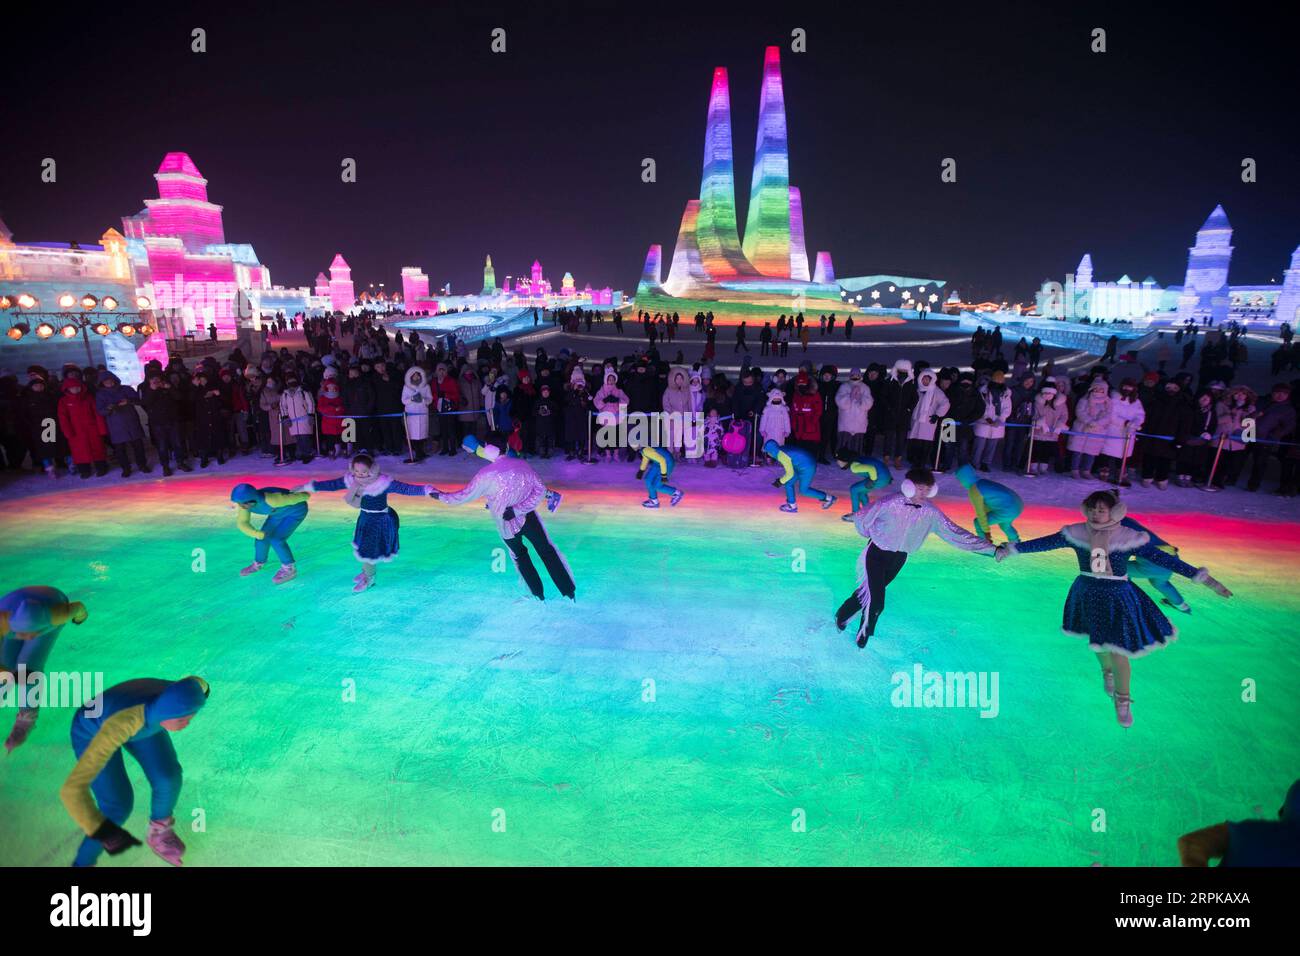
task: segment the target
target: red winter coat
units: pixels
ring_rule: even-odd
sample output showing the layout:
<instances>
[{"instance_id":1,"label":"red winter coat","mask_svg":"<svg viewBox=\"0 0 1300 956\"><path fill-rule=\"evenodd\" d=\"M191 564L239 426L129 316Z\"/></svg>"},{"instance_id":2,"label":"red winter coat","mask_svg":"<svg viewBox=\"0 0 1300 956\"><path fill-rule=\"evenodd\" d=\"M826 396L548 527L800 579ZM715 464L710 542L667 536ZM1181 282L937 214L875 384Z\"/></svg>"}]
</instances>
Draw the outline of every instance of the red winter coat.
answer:
<instances>
[{"instance_id":1,"label":"red winter coat","mask_svg":"<svg viewBox=\"0 0 1300 956\"><path fill-rule=\"evenodd\" d=\"M441 399L449 403L452 411L461 407L461 396L459 387L456 380L448 374L440 383L435 376L429 380L435 402Z\"/></svg>"},{"instance_id":2,"label":"red winter coat","mask_svg":"<svg viewBox=\"0 0 1300 956\"><path fill-rule=\"evenodd\" d=\"M320 417L320 430L322 435L338 436L342 434L343 427L344 403L342 397L337 394L330 396L323 389L317 398L317 411Z\"/></svg>"},{"instance_id":3,"label":"red winter coat","mask_svg":"<svg viewBox=\"0 0 1300 956\"><path fill-rule=\"evenodd\" d=\"M791 405L793 434L795 439L805 441L819 441L821 437L821 418L823 410L822 397L816 392L806 394L797 392Z\"/></svg>"},{"instance_id":4,"label":"red winter coat","mask_svg":"<svg viewBox=\"0 0 1300 956\"><path fill-rule=\"evenodd\" d=\"M80 394L73 394L69 388L82 384L74 379L67 379L63 384L63 394L58 403L58 426L69 445L74 463L78 465L97 463L106 461L105 447L101 435L106 429L106 424L98 412L94 401L83 385Z\"/></svg>"}]
</instances>

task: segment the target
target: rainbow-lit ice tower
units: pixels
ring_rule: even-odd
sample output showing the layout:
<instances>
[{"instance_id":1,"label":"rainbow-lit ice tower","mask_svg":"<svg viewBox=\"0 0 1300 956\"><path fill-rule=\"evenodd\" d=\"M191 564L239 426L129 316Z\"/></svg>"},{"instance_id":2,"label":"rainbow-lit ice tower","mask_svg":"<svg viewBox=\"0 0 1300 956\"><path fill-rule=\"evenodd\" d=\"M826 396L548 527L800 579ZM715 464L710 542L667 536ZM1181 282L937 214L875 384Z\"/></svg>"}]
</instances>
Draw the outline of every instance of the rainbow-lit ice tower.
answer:
<instances>
[{"instance_id":1,"label":"rainbow-lit ice tower","mask_svg":"<svg viewBox=\"0 0 1300 956\"><path fill-rule=\"evenodd\" d=\"M700 195L686 203L667 277L661 282L660 246L650 246L636 296L638 307L653 311L697 311L718 305L718 311L734 315L759 314L778 309L788 312L808 309L845 310L828 252L816 254L816 269L811 277L805 241L802 194L790 184L788 138L779 48L772 45L765 50L754 161L743 242L739 236L728 74L724 66L714 68L708 104Z\"/></svg>"}]
</instances>

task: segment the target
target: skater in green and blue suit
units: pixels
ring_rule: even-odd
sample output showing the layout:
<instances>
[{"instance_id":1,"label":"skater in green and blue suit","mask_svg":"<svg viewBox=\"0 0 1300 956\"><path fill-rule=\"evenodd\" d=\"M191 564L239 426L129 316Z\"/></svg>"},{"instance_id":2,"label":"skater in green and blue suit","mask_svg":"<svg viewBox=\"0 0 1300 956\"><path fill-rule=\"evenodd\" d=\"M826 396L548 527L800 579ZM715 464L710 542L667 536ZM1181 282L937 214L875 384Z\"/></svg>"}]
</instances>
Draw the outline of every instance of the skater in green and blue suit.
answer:
<instances>
[{"instance_id":1,"label":"skater in green and blue suit","mask_svg":"<svg viewBox=\"0 0 1300 956\"><path fill-rule=\"evenodd\" d=\"M956 470L955 475L967 491L975 512L974 527L975 533L992 542L991 529L995 525L1001 528L1009 541L1018 542L1021 538L1012 523L1024 510L1023 500L1010 488L992 480L979 478L973 466L966 464Z\"/></svg>"},{"instance_id":2,"label":"skater in green and blue suit","mask_svg":"<svg viewBox=\"0 0 1300 956\"><path fill-rule=\"evenodd\" d=\"M853 521L856 514L866 509L870 505L869 492L892 484L892 474L884 462L873 457L861 455L847 448L840 448L836 454L837 464L859 478L850 488L851 513L841 516L843 521Z\"/></svg>"},{"instance_id":3,"label":"skater in green and blue suit","mask_svg":"<svg viewBox=\"0 0 1300 956\"><path fill-rule=\"evenodd\" d=\"M795 491L797 487L801 494L819 499L823 510L830 508L838 498L811 486L816 472L816 461L813 455L803 448L793 445L778 445L776 441L769 439L763 446L763 452L778 462L784 468L783 475L774 480L773 487L785 487L787 502L779 507L782 512L795 513L797 508Z\"/></svg>"}]
</instances>

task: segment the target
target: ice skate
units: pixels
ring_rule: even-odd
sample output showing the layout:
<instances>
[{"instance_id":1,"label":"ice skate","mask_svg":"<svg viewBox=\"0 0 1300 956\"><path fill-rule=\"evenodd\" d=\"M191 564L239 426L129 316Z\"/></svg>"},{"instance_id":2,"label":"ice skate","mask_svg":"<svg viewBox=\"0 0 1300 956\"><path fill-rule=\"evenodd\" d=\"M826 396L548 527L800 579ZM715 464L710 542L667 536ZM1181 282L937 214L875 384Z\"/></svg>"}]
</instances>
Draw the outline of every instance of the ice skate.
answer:
<instances>
[{"instance_id":1,"label":"ice skate","mask_svg":"<svg viewBox=\"0 0 1300 956\"><path fill-rule=\"evenodd\" d=\"M34 709L21 709L17 715L12 729L4 744L6 751L10 753L26 741L36 722L38 711Z\"/></svg>"},{"instance_id":2,"label":"ice skate","mask_svg":"<svg viewBox=\"0 0 1300 956\"><path fill-rule=\"evenodd\" d=\"M779 510L786 513L797 513L798 510L797 505L787 503L780 506Z\"/></svg>"},{"instance_id":3,"label":"ice skate","mask_svg":"<svg viewBox=\"0 0 1300 956\"><path fill-rule=\"evenodd\" d=\"M841 520L847 522L851 522L855 520L857 512L851 512L846 514L842 515Z\"/></svg>"},{"instance_id":4,"label":"ice skate","mask_svg":"<svg viewBox=\"0 0 1300 956\"><path fill-rule=\"evenodd\" d=\"M647 499L642 502L642 507L650 509L655 509L659 508L659 504L657 500L653 499Z\"/></svg>"},{"instance_id":5,"label":"ice skate","mask_svg":"<svg viewBox=\"0 0 1300 956\"><path fill-rule=\"evenodd\" d=\"M186 848L184 844L174 831L174 817L169 817L164 820L155 820L150 822L147 840L148 846L161 858L173 866L183 866L182 858Z\"/></svg>"},{"instance_id":6,"label":"ice skate","mask_svg":"<svg viewBox=\"0 0 1300 956\"><path fill-rule=\"evenodd\" d=\"M832 495L828 495L827 498L822 501L821 506L822 510L827 510L833 506L838 499L838 496Z\"/></svg>"},{"instance_id":7,"label":"ice skate","mask_svg":"<svg viewBox=\"0 0 1300 956\"><path fill-rule=\"evenodd\" d=\"M264 567L263 563L255 561L251 564L240 571L241 576L249 576L259 571Z\"/></svg>"},{"instance_id":8,"label":"ice skate","mask_svg":"<svg viewBox=\"0 0 1300 956\"><path fill-rule=\"evenodd\" d=\"M681 501L684 496L684 492L680 491L674 492L670 499L670 507L674 507Z\"/></svg>"},{"instance_id":9,"label":"ice skate","mask_svg":"<svg viewBox=\"0 0 1300 956\"><path fill-rule=\"evenodd\" d=\"M1189 604L1185 601L1175 605L1169 598L1162 598L1161 603L1169 606L1183 613L1190 614L1191 610Z\"/></svg>"},{"instance_id":10,"label":"ice skate","mask_svg":"<svg viewBox=\"0 0 1300 956\"><path fill-rule=\"evenodd\" d=\"M280 567L272 578L274 584L281 584L293 579L296 575L296 566L293 564L285 564Z\"/></svg>"},{"instance_id":11,"label":"ice skate","mask_svg":"<svg viewBox=\"0 0 1300 956\"><path fill-rule=\"evenodd\" d=\"M1131 697L1128 695L1116 694L1114 697L1116 716L1120 725L1126 728L1132 726L1133 722L1133 718L1131 710Z\"/></svg>"},{"instance_id":12,"label":"ice skate","mask_svg":"<svg viewBox=\"0 0 1300 956\"><path fill-rule=\"evenodd\" d=\"M362 574L352 590L354 594L363 592L373 586L375 579L373 576Z\"/></svg>"}]
</instances>

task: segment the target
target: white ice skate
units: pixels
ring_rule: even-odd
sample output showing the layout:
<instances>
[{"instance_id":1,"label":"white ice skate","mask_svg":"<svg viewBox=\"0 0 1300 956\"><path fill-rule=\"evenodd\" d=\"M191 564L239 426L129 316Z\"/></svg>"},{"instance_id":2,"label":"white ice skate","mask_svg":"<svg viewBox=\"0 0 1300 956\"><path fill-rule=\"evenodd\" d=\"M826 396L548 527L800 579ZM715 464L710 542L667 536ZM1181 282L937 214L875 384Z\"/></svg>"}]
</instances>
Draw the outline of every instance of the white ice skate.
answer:
<instances>
[{"instance_id":1,"label":"white ice skate","mask_svg":"<svg viewBox=\"0 0 1300 956\"><path fill-rule=\"evenodd\" d=\"M147 843L152 850L161 858L173 866L183 866L182 858L186 848L184 844L174 831L174 817L169 817L163 820L156 820L150 821Z\"/></svg>"},{"instance_id":2,"label":"white ice skate","mask_svg":"<svg viewBox=\"0 0 1300 956\"><path fill-rule=\"evenodd\" d=\"M1167 598L1162 598L1161 600L1163 604L1170 606L1183 613L1190 614L1191 610L1189 604L1185 601L1178 604L1175 604Z\"/></svg>"},{"instance_id":3,"label":"white ice skate","mask_svg":"<svg viewBox=\"0 0 1300 956\"><path fill-rule=\"evenodd\" d=\"M251 564L240 571L241 576L249 576L259 571L264 567L263 563L255 561Z\"/></svg>"},{"instance_id":4,"label":"white ice skate","mask_svg":"<svg viewBox=\"0 0 1300 956\"><path fill-rule=\"evenodd\" d=\"M841 520L847 522L851 522L855 520L857 512L851 512L841 516Z\"/></svg>"},{"instance_id":5,"label":"white ice skate","mask_svg":"<svg viewBox=\"0 0 1300 956\"><path fill-rule=\"evenodd\" d=\"M674 507L681 501L684 496L684 492L680 491L674 492L670 499L670 506Z\"/></svg>"},{"instance_id":6,"label":"white ice skate","mask_svg":"<svg viewBox=\"0 0 1300 956\"><path fill-rule=\"evenodd\" d=\"M274 584L280 584L292 580L296 575L296 566L293 564L285 564L280 567L272 578Z\"/></svg>"},{"instance_id":7,"label":"white ice skate","mask_svg":"<svg viewBox=\"0 0 1300 956\"><path fill-rule=\"evenodd\" d=\"M797 505L786 503L780 506L779 510L786 513L797 513L798 510Z\"/></svg>"},{"instance_id":8,"label":"white ice skate","mask_svg":"<svg viewBox=\"0 0 1300 956\"><path fill-rule=\"evenodd\" d=\"M650 509L655 509L659 508L659 502L655 499L647 499L642 502L642 507Z\"/></svg>"},{"instance_id":9,"label":"white ice skate","mask_svg":"<svg viewBox=\"0 0 1300 956\"><path fill-rule=\"evenodd\" d=\"M12 729L4 745L7 752L11 752L24 743L34 727L38 713L37 709L24 709L19 710Z\"/></svg>"},{"instance_id":10,"label":"white ice skate","mask_svg":"<svg viewBox=\"0 0 1300 956\"><path fill-rule=\"evenodd\" d=\"M1120 725L1126 728L1132 726L1133 722L1133 718L1131 710L1131 697L1127 695L1116 694L1114 700L1117 719Z\"/></svg>"},{"instance_id":11,"label":"white ice skate","mask_svg":"<svg viewBox=\"0 0 1300 956\"><path fill-rule=\"evenodd\" d=\"M363 592L373 586L375 579L373 576L362 574L353 589L353 594Z\"/></svg>"},{"instance_id":12,"label":"white ice skate","mask_svg":"<svg viewBox=\"0 0 1300 956\"><path fill-rule=\"evenodd\" d=\"M838 499L838 497L834 495L828 495L828 497L823 500L821 506L823 510L826 510L833 506Z\"/></svg>"}]
</instances>

